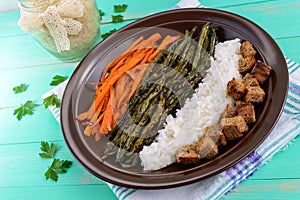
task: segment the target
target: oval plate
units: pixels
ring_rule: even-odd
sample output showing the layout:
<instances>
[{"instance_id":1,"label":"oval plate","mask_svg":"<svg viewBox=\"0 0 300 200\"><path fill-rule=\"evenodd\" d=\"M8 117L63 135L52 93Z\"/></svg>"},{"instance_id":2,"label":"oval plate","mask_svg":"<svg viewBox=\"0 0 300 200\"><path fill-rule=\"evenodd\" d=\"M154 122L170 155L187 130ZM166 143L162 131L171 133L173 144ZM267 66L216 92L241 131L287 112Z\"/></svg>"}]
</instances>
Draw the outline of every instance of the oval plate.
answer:
<instances>
[{"instance_id":1,"label":"oval plate","mask_svg":"<svg viewBox=\"0 0 300 200\"><path fill-rule=\"evenodd\" d=\"M188 184L205 179L223 171L237 163L251 153L268 135L276 123L281 113L286 98L288 85L288 72L284 56L275 42L262 28L250 21L238 15L223 11L212 9L202 9L186 9L174 10L155 14L139 20L122 28L97 45L82 61L78 66L72 76L65 90L62 102L61 111L61 123L64 137L67 144L72 153L81 164L89 171L96 176L111 183L132 188L153 189L169 188ZM95 142L93 138L88 138L83 136L82 129L79 122L74 118L80 113L86 110L93 100L94 94L94 88L90 88L86 87L86 81L98 81L104 67L126 50L129 45L140 35L148 35L152 27L159 27L171 29L184 33L185 29L190 29L196 25L200 28L205 22L209 22L214 26L218 28L218 33L219 41L223 41L236 38L250 41L258 52L259 59L271 66L273 70L268 80L264 83L263 87L266 92L266 97L265 101L257 110L257 121L248 134L240 140L231 145L229 149L221 153L216 157L210 161L191 166L186 166L175 164L160 170L153 172L145 172L142 170L134 170L117 167L101 159L104 150L105 142Z\"/></svg>"}]
</instances>

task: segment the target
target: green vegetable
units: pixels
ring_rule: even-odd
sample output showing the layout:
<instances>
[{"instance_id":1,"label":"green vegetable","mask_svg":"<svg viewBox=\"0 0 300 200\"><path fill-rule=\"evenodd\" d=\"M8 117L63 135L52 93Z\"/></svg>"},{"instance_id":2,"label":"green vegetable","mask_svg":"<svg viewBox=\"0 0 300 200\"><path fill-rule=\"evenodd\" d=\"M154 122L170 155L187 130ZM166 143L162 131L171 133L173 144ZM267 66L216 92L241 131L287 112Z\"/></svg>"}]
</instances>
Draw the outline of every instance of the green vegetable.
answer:
<instances>
[{"instance_id":1,"label":"green vegetable","mask_svg":"<svg viewBox=\"0 0 300 200\"><path fill-rule=\"evenodd\" d=\"M101 35L102 38L105 39L110 35L115 32L117 31L117 29L113 29L108 32Z\"/></svg>"},{"instance_id":2,"label":"green vegetable","mask_svg":"<svg viewBox=\"0 0 300 200\"><path fill-rule=\"evenodd\" d=\"M123 22L124 21L123 17L124 16L120 14L118 15L112 15L112 23L116 23Z\"/></svg>"},{"instance_id":3,"label":"green vegetable","mask_svg":"<svg viewBox=\"0 0 300 200\"><path fill-rule=\"evenodd\" d=\"M100 20L102 20L102 18L105 14L105 12L99 9Z\"/></svg>"},{"instance_id":4,"label":"green vegetable","mask_svg":"<svg viewBox=\"0 0 300 200\"><path fill-rule=\"evenodd\" d=\"M22 118L24 116L28 114L28 115L32 115L33 114L33 110L36 105L31 101L28 100L25 104L21 104L21 106L19 108L15 109L13 114L16 115L17 115L17 119L20 121Z\"/></svg>"},{"instance_id":5,"label":"green vegetable","mask_svg":"<svg viewBox=\"0 0 300 200\"><path fill-rule=\"evenodd\" d=\"M183 105L187 98L191 97L198 85L206 74L206 70L210 65L210 54L213 54L214 48L217 42L217 38L215 30L211 28L207 22L201 29L198 41L195 45L192 41L193 34L197 31L195 26L191 31L186 31L186 35L172 44L165 50L160 53L155 60L149 67L143 78L141 85L136 91L134 96L130 99L128 109L111 132L108 137L111 142L106 148L104 158L114 155L115 161L119 163L124 167L130 167L135 166L138 162L138 152L142 149L144 145L150 145L158 134L158 130L162 128L166 118L170 114L175 117L176 111ZM160 67L162 65L169 67Z\"/></svg>"},{"instance_id":6,"label":"green vegetable","mask_svg":"<svg viewBox=\"0 0 300 200\"><path fill-rule=\"evenodd\" d=\"M72 161L66 160L62 160L55 158L54 157L57 149L56 145L52 143L51 144L47 143L49 142L41 141L41 146L40 148L42 152L38 155L42 158L53 158L53 160L51 166L49 166L47 170L44 174L46 178L46 180L51 179L55 181L59 180L58 179L58 174L61 174L66 172L67 171L66 169L71 167L72 163Z\"/></svg>"},{"instance_id":7,"label":"green vegetable","mask_svg":"<svg viewBox=\"0 0 300 200\"><path fill-rule=\"evenodd\" d=\"M58 174L61 174L66 172L68 168L70 168L72 164L72 161L64 160L54 159L51 165L52 166L49 166L47 171L45 173L46 180L51 179L55 181L59 180L58 179Z\"/></svg>"},{"instance_id":8,"label":"green vegetable","mask_svg":"<svg viewBox=\"0 0 300 200\"><path fill-rule=\"evenodd\" d=\"M198 66L199 62L201 62L201 56L202 50L204 47L203 48L205 38L207 38L209 33L210 29L209 23L207 23L202 27L198 42L198 45L196 51L195 57L193 62L193 66L195 67Z\"/></svg>"},{"instance_id":9,"label":"green vegetable","mask_svg":"<svg viewBox=\"0 0 300 200\"><path fill-rule=\"evenodd\" d=\"M49 143L44 141L41 141L41 145L40 150L41 148L42 153L39 153L40 157L43 158L54 158L54 156L56 152L56 145L52 143L51 144L50 146Z\"/></svg>"},{"instance_id":10,"label":"green vegetable","mask_svg":"<svg viewBox=\"0 0 300 200\"><path fill-rule=\"evenodd\" d=\"M53 94L47 97L48 98L43 99L43 103L45 106L45 108L48 108L50 106L56 106L54 107L59 108L61 104L61 100L58 98L56 94Z\"/></svg>"},{"instance_id":11,"label":"green vegetable","mask_svg":"<svg viewBox=\"0 0 300 200\"><path fill-rule=\"evenodd\" d=\"M127 5L125 4L121 4L123 5L114 5L114 12L125 12L125 11L127 7Z\"/></svg>"},{"instance_id":12,"label":"green vegetable","mask_svg":"<svg viewBox=\"0 0 300 200\"><path fill-rule=\"evenodd\" d=\"M68 77L69 76L63 76L57 75L55 76L54 76L50 84L52 86L56 86L65 81Z\"/></svg>"},{"instance_id":13,"label":"green vegetable","mask_svg":"<svg viewBox=\"0 0 300 200\"><path fill-rule=\"evenodd\" d=\"M19 93L24 92L26 91L29 85L25 84L20 84L20 85L13 88L13 90L15 93L15 94Z\"/></svg>"}]
</instances>

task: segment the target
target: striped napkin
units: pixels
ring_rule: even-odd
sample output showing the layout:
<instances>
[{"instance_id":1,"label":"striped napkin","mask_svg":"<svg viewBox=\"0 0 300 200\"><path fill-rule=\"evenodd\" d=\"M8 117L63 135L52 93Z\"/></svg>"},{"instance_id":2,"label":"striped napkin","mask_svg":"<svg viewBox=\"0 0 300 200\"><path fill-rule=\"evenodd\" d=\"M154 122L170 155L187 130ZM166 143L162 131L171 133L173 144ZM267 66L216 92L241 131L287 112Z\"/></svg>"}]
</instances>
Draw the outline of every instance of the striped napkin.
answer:
<instances>
[{"instance_id":1,"label":"striped napkin","mask_svg":"<svg viewBox=\"0 0 300 200\"><path fill-rule=\"evenodd\" d=\"M287 100L283 110L283 112L277 124L271 133L261 145L246 158L234 166L223 172L205 180L192 184L177 188L158 190L148 190L132 189L118 186L107 183L119 200L146 200L185 199L191 200L210 199L219 199L241 182L246 179L261 166L269 161L273 155L281 150L289 144L300 132L300 65L287 58L286 59L290 80ZM172 8L175 9L190 7L205 7L196 0L182 0ZM64 89L68 81L66 81L42 96L42 99L54 93L58 95L58 97L62 98ZM50 110L58 121L60 120L60 110L50 106Z\"/></svg>"}]
</instances>

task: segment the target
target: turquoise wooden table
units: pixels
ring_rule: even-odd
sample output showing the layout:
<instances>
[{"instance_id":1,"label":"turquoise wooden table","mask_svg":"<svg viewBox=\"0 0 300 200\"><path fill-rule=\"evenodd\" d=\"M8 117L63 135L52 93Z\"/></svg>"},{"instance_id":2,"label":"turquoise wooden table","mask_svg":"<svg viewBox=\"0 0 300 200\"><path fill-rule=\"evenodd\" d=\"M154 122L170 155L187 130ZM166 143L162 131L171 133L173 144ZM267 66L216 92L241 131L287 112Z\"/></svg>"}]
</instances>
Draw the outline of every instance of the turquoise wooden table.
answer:
<instances>
[{"instance_id":1,"label":"turquoise wooden table","mask_svg":"<svg viewBox=\"0 0 300 200\"><path fill-rule=\"evenodd\" d=\"M15 11L0 14L0 114L0 199L113 199L117 199L105 183L87 172L84 168L77 163L65 144L60 127L48 109L45 109L42 103L41 95L52 88L49 84L55 75L70 76L76 67L76 63L63 63L51 55L45 50L29 35L23 32L18 26L19 12ZM266 30L277 42L285 55L300 64L300 1L284 0L229 0L225 1L219 0L201 0L203 4L208 7L221 9L237 13L254 21ZM299 199L300 193L300 161L299 157L300 147L300 138L296 138L286 150L276 154L270 162L262 167L248 179L223 198L227 199ZM116 1L99 1L99 6L105 13L101 30L104 33L114 28L119 28L144 16L168 9L177 3L177 0L154 0L150 1L134 0ZM38 156L41 141L46 141L54 143L58 146L57 158L72 160L73 164L66 174L59 175L59 181L46 180L43 174L51 162ZM19 122L13 114L14 110L27 100L31 100L38 105L34 110L33 115L26 116ZM125 22L114 24L110 23L113 10L113 4L127 3L128 7L124 15ZM22 83L28 84L27 91L19 94L14 94L12 88Z\"/></svg>"}]
</instances>

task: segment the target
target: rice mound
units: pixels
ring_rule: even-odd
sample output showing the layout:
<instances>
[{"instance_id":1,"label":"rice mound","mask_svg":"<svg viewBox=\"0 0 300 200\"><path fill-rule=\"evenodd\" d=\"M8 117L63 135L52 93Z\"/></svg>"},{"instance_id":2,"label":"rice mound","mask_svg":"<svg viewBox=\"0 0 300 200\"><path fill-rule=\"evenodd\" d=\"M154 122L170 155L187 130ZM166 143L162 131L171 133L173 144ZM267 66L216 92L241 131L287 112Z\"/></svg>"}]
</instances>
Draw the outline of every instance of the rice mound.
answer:
<instances>
[{"instance_id":1,"label":"rice mound","mask_svg":"<svg viewBox=\"0 0 300 200\"><path fill-rule=\"evenodd\" d=\"M150 146L144 146L139 155L144 170L157 170L176 162L175 154L178 148L184 145L192 143L202 136L206 127L218 123L221 115L227 104L233 104L233 100L226 95L226 85L232 78L241 79L241 76L238 71L238 59L241 57L240 52L240 46L241 44L239 39L235 39L216 44L216 46L214 58L211 58L211 67L207 70L207 74L191 98L187 100L182 108L176 112L176 119L170 115L166 118L166 123L163 129L159 130L159 134Z\"/></svg>"}]
</instances>

